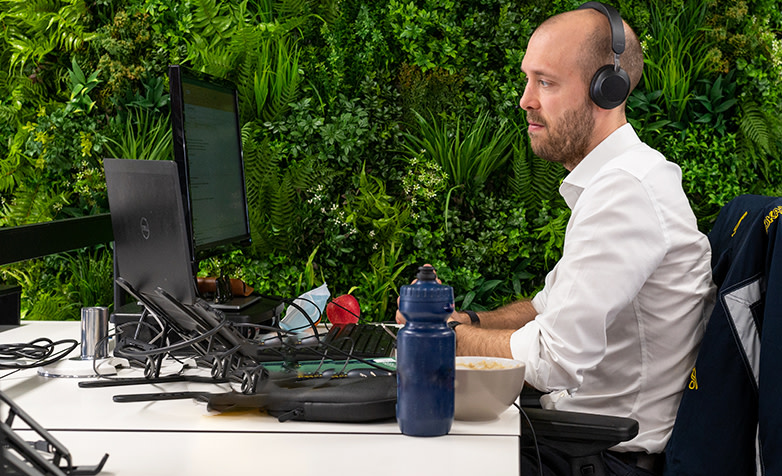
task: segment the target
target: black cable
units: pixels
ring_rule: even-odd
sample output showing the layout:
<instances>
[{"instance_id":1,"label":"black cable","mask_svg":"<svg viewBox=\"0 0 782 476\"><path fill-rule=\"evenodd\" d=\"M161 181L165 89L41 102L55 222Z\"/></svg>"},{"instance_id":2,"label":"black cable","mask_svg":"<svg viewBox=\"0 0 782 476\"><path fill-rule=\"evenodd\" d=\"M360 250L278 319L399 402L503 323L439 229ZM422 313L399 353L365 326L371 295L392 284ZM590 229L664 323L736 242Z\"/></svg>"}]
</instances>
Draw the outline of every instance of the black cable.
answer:
<instances>
[{"instance_id":1,"label":"black cable","mask_svg":"<svg viewBox=\"0 0 782 476\"><path fill-rule=\"evenodd\" d=\"M51 344L53 343L50 339L41 337L27 343L8 344L0 345L0 359L20 359L22 358L39 360L47 357L52 353ZM46 342L45 346L37 345L40 342Z\"/></svg>"},{"instance_id":2,"label":"black cable","mask_svg":"<svg viewBox=\"0 0 782 476\"><path fill-rule=\"evenodd\" d=\"M60 360L72 352L80 343L73 339L66 339L55 341L42 337L34 340L28 343L4 344L0 345L0 369L17 371L50 365ZM67 345L68 346L57 351L57 346ZM29 362L18 362L19 359L24 359ZM3 360L15 360L15 362L3 362ZM5 377L11 373L2 376Z\"/></svg>"},{"instance_id":3,"label":"black cable","mask_svg":"<svg viewBox=\"0 0 782 476\"><path fill-rule=\"evenodd\" d=\"M126 323L127 324L138 324L134 333L133 338L137 340L142 324L156 334L156 335L149 340L149 344L154 344L155 340L164 338L165 325L162 321L160 317L155 314L145 307L142 308L142 313L138 321ZM154 326L146 321L147 316L148 317L156 322L157 327Z\"/></svg>"},{"instance_id":4,"label":"black cable","mask_svg":"<svg viewBox=\"0 0 782 476\"><path fill-rule=\"evenodd\" d=\"M328 351L330 350L339 354L349 360L354 360L377 369L387 371L388 369L372 361L356 356L352 355L352 351L346 352L335 346L320 341L320 333L317 328L317 323L322 320L322 312L314 301L305 297L299 297L291 299L278 296L270 296L261 294L261 298L279 300L299 310L310 325L287 330L280 328L271 328L258 324L252 324L246 323L238 324L234 324L235 327L242 327L263 329L267 329L277 333L281 338L284 334L288 336L297 335L296 331L311 328L322 346L326 347L327 352L319 352L313 349L314 353L324 358L328 358ZM308 302L312 304L318 312L318 318L316 322L304 308L296 303L296 299ZM355 313L341 305L333 303L357 317ZM282 351L277 352L284 356Z\"/></svg>"},{"instance_id":5,"label":"black cable","mask_svg":"<svg viewBox=\"0 0 782 476\"><path fill-rule=\"evenodd\" d=\"M201 335L173 344L167 342L165 346L149 350L127 347L120 351L129 358L140 360L145 357L163 354L182 349L212 337L224 327L229 326L236 328L254 328L258 330L266 330L274 332L281 338L285 336L298 335L296 331L311 328L320 344L326 348L325 352L314 350L315 354L325 358L329 358L329 350L344 356L349 360L355 360L380 370L388 371L388 369L369 360L352 355L352 351L347 353L338 348L326 343L321 342L320 333L317 328L317 323L322 320L323 314L317 304L309 298L301 297L291 299L276 296L272 298L288 304L302 313L309 325L287 330L280 328L269 327L258 324L240 323L231 323L223 316L219 319L218 324ZM314 306L318 313L318 319L314 320L304 308L295 302L297 300L309 302ZM219 314L212 306L204 302L206 310ZM238 350L238 346L221 353L229 355ZM106 378L110 380L121 380L121 379L99 374L99 378ZM334 304L355 315L352 311L336 303ZM253 339L249 339L249 342L258 342ZM261 297L271 298L273 297L261 295ZM148 323L144 323L147 327L151 327Z\"/></svg>"},{"instance_id":6,"label":"black cable","mask_svg":"<svg viewBox=\"0 0 782 476\"><path fill-rule=\"evenodd\" d=\"M356 356L352 355L352 351L346 352L336 346L323 342L319 339L319 345L326 347L326 352L320 352L312 348L312 352L322 358L329 358L329 350L338 354L348 360L354 360L379 370L388 371L388 368L369 360ZM315 332L315 336L319 337L316 325L305 310L291 301L291 305L297 308L311 324L312 327ZM273 329L280 335L297 335L294 329L290 330L280 329ZM265 327L265 326L254 324L241 324L241 326L248 327ZM275 297L275 299L279 299L285 302L290 300L285 298ZM315 303L306 298L300 298L310 302ZM284 355L282 351L277 352ZM271 351L275 349L267 349Z\"/></svg>"},{"instance_id":7,"label":"black cable","mask_svg":"<svg viewBox=\"0 0 782 476\"><path fill-rule=\"evenodd\" d=\"M277 297L273 299L277 299L295 308L300 311L310 325L288 330L292 332L299 330L302 330L308 328L312 328L316 336L320 336L316 324L322 320L322 312L316 303L311 299L303 297L298 297L293 299ZM308 313L302 307L295 303L296 300L306 301L312 304L318 312L318 318L315 322ZM261 297L267 298L273 298L269 296L261 295Z\"/></svg>"},{"instance_id":8,"label":"black cable","mask_svg":"<svg viewBox=\"0 0 782 476\"><path fill-rule=\"evenodd\" d=\"M130 345L136 342L142 342L149 345L159 345L154 342L161 340L161 346L165 336L164 335L165 327L161 321L155 317L156 322L155 325L143 320L143 317L137 321L131 321L115 325L115 333L110 335L118 337L118 345L124 341L125 345ZM140 340L140 333L143 328L149 330L152 336L149 340ZM125 328L135 328L135 332L130 336L125 336L121 341L119 337L125 334ZM120 357L124 357L124 355L116 355L117 351L122 352L122 346L115 348L115 356ZM166 345L171 342L166 341Z\"/></svg>"},{"instance_id":9,"label":"black cable","mask_svg":"<svg viewBox=\"0 0 782 476\"><path fill-rule=\"evenodd\" d=\"M327 352L319 354L322 356L327 358L329 349L338 353L350 360L356 360L363 364L368 365L377 369L387 371L387 368L366 359L352 355L353 349L349 352L346 352L337 347L327 343L321 342L319 343L327 348ZM316 336L319 336L316 324L305 310L293 302L294 300L287 299L285 298L275 297L297 308L305 317L314 331ZM318 323L322 318L322 313L315 302L309 299L299 297L298 299L307 301L313 304L319 313ZM346 310L358 318L356 314L331 300L332 303ZM297 329L291 329L291 331L295 331ZM355 341L351 343L355 346Z\"/></svg>"},{"instance_id":10,"label":"black cable","mask_svg":"<svg viewBox=\"0 0 782 476\"><path fill-rule=\"evenodd\" d=\"M360 316L351 310L332 299L330 303L346 311L351 314L358 319L360 319Z\"/></svg>"},{"instance_id":11,"label":"black cable","mask_svg":"<svg viewBox=\"0 0 782 476\"><path fill-rule=\"evenodd\" d=\"M167 354L173 357L171 353L194 345L209 339L220 331L230 323L226 319L222 319L215 327L195 337L188 339L180 335L184 340L174 343L148 350L131 348L130 345L120 348L120 354L129 358L141 361L147 358L156 357ZM98 378L117 381L125 379L122 377L115 377L98 372L96 364L96 359L93 359L93 369L96 373ZM122 324L122 326L143 324L149 326L147 323L135 322ZM184 370L184 366L178 373L181 374ZM114 335L119 335L116 331ZM108 339L109 335L103 339Z\"/></svg>"},{"instance_id":12,"label":"black cable","mask_svg":"<svg viewBox=\"0 0 782 476\"><path fill-rule=\"evenodd\" d=\"M388 371L390 370L383 366L372 361L358 356L352 355L352 349L350 352L346 352L337 347L330 344L325 343L320 344L324 346L328 349L326 350L331 350L343 356L348 360L355 360L363 364L370 366L379 370ZM352 340L351 338L351 344L356 344ZM321 355L328 355L325 353ZM391 372L396 373L395 370Z\"/></svg>"},{"instance_id":13,"label":"black cable","mask_svg":"<svg viewBox=\"0 0 782 476\"><path fill-rule=\"evenodd\" d=\"M155 356L159 354L169 353L178 350L186 348L210 338L217 333L228 324L228 320L221 320L215 327L195 337L162 347L146 351L142 350L137 351L133 350L123 350L124 353L131 357L140 359L142 357Z\"/></svg>"},{"instance_id":14,"label":"black cable","mask_svg":"<svg viewBox=\"0 0 782 476\"><path fill-rule=\"evenodd\" d=\"M1 380L22 370L24 369L17 369L15 370L11 370L13 371L6 373L8 374L0 375L0 380Z\"/></svg>"},{"instance_id":15,"label":"black cable","mask_svg":"<svg viewBox=\"0 0 782 476\"><path fill-rule=\"evenodd\" d=\"M535 448L538 465L539 476L543 476L543 464L541 459L539 446L535 432L532 424L530 419L526 413L521 406L514 402L514 406L515 406L519 409L520 413L526 420L532 436L534 448ZM522 462L520 453L520 466Z\"/></svg>"}]
</instances>

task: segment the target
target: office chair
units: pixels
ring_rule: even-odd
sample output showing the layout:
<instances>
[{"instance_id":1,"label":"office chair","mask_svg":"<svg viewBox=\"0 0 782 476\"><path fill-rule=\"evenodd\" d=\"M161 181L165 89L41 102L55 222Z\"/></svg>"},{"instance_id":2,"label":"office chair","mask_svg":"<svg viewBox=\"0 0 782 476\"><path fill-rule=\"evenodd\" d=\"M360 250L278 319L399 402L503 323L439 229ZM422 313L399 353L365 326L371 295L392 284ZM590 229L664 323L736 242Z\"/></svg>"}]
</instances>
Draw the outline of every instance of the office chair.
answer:
<instances>
[{"instance_id":1,"label":"office chair","mask_svg":"<svg viewBox=\"0 0 782 476\"><path fill-rule=\"evenodd\" d=\"M717 476L782 474L782 409L777 402L782 390L782 292L772 292L782 288L782 251L775 253L777 244L782 246L782 234L777 230L782 210L782 198L744 195L734 199L723 207L709 236L712 249L713 279L718 288L715 306L710 316L693 371L682 383L684 390L673 431L665 451L665 476ZM634 420L607 416L532 409L538 396L522 393L521 403L537 435L570 456L573 476L602 475L599 453L622 441L634 438L639 428Z\"/></svg>"},{"instance_id":2,"label":"office chair","mask_svg":"<svg viewBox=\"0 0 782 476\"><path fill-rule=\"evenodd\" d=\"M640 429L635 419L611 416L554 410L547 410L540 408L539 399L542 393L530 388L525 387L521 394L520 401L523 410L532 426L538 444L545 443L560 450L568 456L572 476L605 476L601 456L601 452L635 437ZM525 426L526 421L522 417L522 434L530 428Z\"/></svg>"}]
</instances>

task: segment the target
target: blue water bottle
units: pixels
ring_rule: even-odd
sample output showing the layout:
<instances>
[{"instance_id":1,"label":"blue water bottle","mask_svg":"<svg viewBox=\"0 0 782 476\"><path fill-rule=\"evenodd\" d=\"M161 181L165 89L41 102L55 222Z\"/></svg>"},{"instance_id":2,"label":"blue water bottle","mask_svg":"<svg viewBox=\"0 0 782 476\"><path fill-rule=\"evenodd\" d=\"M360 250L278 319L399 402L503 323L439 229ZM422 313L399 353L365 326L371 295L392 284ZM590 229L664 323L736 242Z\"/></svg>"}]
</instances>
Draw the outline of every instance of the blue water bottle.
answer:
<instances>
[{"instance_id":1,"label":"blue water bottle","mask_svg":"<svg viewBox=\"0 0 782 476\"><path fill-rule=\"evenodd\" d=\"M407 322L397 335L397 380L398 386L396 414L402 434L416 436L432 436L445 435L450 431L454 414L455 334L445 323L454 310L453 288L438 283L434 269L430 266L419 267L416 283L401 287L399 309Z\"/></svg>"}]
</instances>

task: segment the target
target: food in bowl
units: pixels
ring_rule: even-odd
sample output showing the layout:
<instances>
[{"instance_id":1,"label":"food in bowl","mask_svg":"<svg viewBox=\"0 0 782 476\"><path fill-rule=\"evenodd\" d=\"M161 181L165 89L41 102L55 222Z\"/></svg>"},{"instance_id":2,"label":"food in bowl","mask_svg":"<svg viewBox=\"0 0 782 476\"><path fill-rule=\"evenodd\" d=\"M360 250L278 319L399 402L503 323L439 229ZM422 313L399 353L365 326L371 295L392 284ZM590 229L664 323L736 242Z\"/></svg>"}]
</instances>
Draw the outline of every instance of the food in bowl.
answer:
<instances>
[{"instance_id":1,"label":"food in bowl","mask_svg":"<svg viewBox=\"0 0 782 476\"><path fill-rule=\"evenodd\" d=\"M523 362L511 359L476 356L456 357L455 376L455 407L454 418L458 420L473 421L483 421L495 419L511 405L518 398L524 383L525 367Z\"/></svg>"},{"instance_id":2,"label":"food in bowl","mask_svg":"<svg viewBox=\"0 0 782 476\"><path fill-rule=\"evenodd\" d=\"M473 362L457 362L456 367L457 368L480 370L493 370L514 368L524 364L516 361L510 366L496 359L492 360L481 359Z\"/></svg>"}]
</instances>

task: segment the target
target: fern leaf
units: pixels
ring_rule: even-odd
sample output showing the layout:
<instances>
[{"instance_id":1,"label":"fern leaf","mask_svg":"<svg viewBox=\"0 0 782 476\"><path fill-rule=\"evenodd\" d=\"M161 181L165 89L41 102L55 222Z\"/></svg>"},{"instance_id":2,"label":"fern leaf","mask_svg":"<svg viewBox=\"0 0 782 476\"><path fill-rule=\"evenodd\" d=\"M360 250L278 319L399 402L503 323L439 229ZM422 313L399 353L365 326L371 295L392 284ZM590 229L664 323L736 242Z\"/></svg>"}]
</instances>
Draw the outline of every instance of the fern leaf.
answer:
<instances>
[{"instance_id":1,"label":"fern leaf","mask_svg":"<svg viewBox=\"0 0 782 476\"><path fill-rule=\"evenodd\" d=\"M75 303L70 302L67 296L51 292L46 292L37 294L30 304L26 319L47 320L58 321L62 320L75 319L77 314Z\"/></svg>"},{"instance_id":2,"label":"fern leaf","mask_svg":"<svg viewBox=\"0 0 782 476\"><path fill-rule=\"evenodd\" d=\"M522 146L515 147L512 163L513 176L509 180L509 185L513 193L528 207L536 207L540 202L556 198L558 194L558 188L565 172L563 168L557 164L539 158L530 152L525 141Z\"/></svg>"},{"instance_id":3,"label":"fern leaf","mask_svg":"<svg viewBox=\"0 0 782 476\"><path fill-rule=\"evenodd\" d=\"M273 229L275 233L287 238L287 234L283 231L290 228L291 221L293 217L294 208L293 204L295 193L291 183L290 176L286 174L277 188L276 192L273 196L273 200L270 204L271 208L271 220Z\"/></svg>"},{"instance_id":4,"label":"fern leaf","mask_svg":"<svg viewBox=\"0 0 782 476\"><path fill-rule=\"evenodd\" d=\"M290 165L287 171L290 175L291 179L291 183L294 188L298 190L306 190L310 188L314 185L317 175L316 171L313 167L313 160L306 160L300 163Z\"/></svg>"},{"instance_id":5,"label":"fern leaf","mask_svg":"<svg viewBox=\"0 0 782 476\"><path fill-rule=\"evenodd\" d=\"M531 181L531 169L526 155L526 149L521 146L514 146L514 152L511 163L512 174L509 178L508 184L512 194L520 198L523 203L528 203L532 197L529 185Z\"/></svg>"},{"instance_id":6,"label":"fern leaf","mask_svg":"<svg viewBox=\"0 0 782 476\"><path fill-rule=\"evenodd\" d=\"M537 202L555 199L558 195L558 191L559 185L565 173L565 169L558 164L533 156L533 173L531 185L534 189Z\"/></svg>"},{"instance_id":7,"label":"fern leaf","mask_svg":"<svg viewBox=\"0 0 782 476\"><path fill-rule=\"evenodd\" d=\"M7 123L5 124L10 124L14 123L17 116L17 112L15 108L6 105L0 104L0 122Z\"/></svg>"},{"instance_id":8,"label":"fern leaf","mask_svg":"<svg viewBox=\"0 0 782 476\"><path fill-rule=\"evenodd\" d=\"M207 37L216 37L221 40L228 40L227 34L233 25L233 20L232 15L228 14L227 8L221 8L221 4L214 0L195 0L196 7L193 11L194 23L200 34Z\"/></svg>"},{"instance_id":9,"label":"fern leaf","mask_svg":"<svg viewBox=\"0 0 782 476\"><path fill-rule=\"evenodd\" d=\"M56 211L67 205L69 201L67 194L48 189L39 184L28 188L18 188L15 193L13 201L4 205L3 212L2 225L13 226L50 221L55 217Z\"/></svg>"},{"instance_id":10,"label":"fern leaf","mask_svg":"<svg viewBox=\"0 0 782 476\"><path fill-rule=\"evenodd\" d=\"M739 123L739 129L743 138L749 142L749 148L755 148L764 153L769 153L770 149L771 135L767 118L762 109L755 102L747 101L742 104L742 114Z\"/></svg>"},{"instance_id":11,"label":"fern leaf","mask_svg":"<svg viewBox=\"0 0 782 476\"><path fill-rule=\"evenodd\" d=\"M5 160L0 160L0 192L11 192L17 185L22 177L23 171L20 170L20 156L17 154L8 154Z\"/></svg>"},{"instance_id":12,"label":"fern leaf","mask_svg":"<svg viewBox=\"0 0 782 476\"><path fill-rule=\"evenodd\" d=\"M320 3L318 11L316 12L323 21L330 25L335 23L338 19L340 15L339 8L339 4L338 0L325 0Z\"/></svg>"},{"instance_id":13,"label":"fern leaf","mask_svg":"<svg viewBox=\"0 0 782 476\"><path fill-rule=\"evenodd\" d=\"M306 9L308 5L308 0L278 0L275 10L283 16L288 17L295 17L300 16Z\"/></svg>"},{"instance_id":14,"label":"fern leaf","mask_svg":"<svg viewBox=\"0 0 782 476\"><path fill-rule=\"evenodd\" d=\"M268 139L264 139L260 144L252 137L246 137L243 141L245 145L245 157L247 177L248 201L250 208L257 208L260 210L266 210L265 205L265 198L267 185L272 176L276 178L278 173L276 169L274 158L269 150Z\"/></svg>"}]
</instances>

